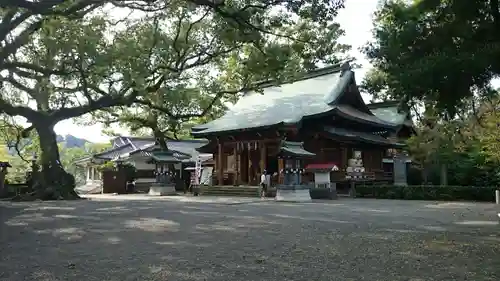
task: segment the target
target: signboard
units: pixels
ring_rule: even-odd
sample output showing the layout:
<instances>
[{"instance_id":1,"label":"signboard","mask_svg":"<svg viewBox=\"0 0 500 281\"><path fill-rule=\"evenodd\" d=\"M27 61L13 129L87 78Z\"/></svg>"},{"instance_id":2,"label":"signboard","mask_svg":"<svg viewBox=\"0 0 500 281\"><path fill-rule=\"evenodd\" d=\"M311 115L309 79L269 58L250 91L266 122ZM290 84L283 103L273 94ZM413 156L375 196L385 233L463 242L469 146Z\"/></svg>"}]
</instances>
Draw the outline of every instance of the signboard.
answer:
<instances>
[{"instance_id":1,"label":"signboard","mask_svg":"<svg viewBox=\"0 0 500 281\"><path fill-rule=\"evenodd\" d=\"M202 173L201 159L199 155L198 154L195 164L195 180L194 184L197 185L201 184L200 183L201 171Z\"/></svg>"},{"instance_id":2,"label":"signboard","mask_svg":"<svg viewBox=\"0 0 500 281\"><path fill-rule=\"evenodd\" d=\"M203 185L211 185L211 178L213 171L213 167L203 167L200 179L200 184Z\"/></svg>"}]
</instances>

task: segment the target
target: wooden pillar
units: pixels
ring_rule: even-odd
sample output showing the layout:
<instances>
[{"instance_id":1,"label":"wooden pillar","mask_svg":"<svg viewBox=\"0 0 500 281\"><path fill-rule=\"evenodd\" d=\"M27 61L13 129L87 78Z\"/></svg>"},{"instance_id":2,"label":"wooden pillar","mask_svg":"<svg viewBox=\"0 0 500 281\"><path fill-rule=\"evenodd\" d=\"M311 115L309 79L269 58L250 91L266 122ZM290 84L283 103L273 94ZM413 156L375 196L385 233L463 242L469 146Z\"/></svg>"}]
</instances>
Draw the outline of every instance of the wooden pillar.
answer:
<instances>
[{"instance_id":1,"label":"wooden pillar","mask_svg":"<svg viewBox=\"0 0 500 281\"><path fill-rule=\"evenodd\" d=\"M233 179L233 183L236 187L237 186L240 184L240 162L239 147L239 143L236 143L235 142L233 152L234 150L235 164L235 174Z\"/></svg>"},{"instance_id":2,"label":"wooden pillar","mask_svg":"<svg viewBox=\"0 0 500 281\"><path fill-rule=\"evenodd\" d=\"M283 184L284 180L284 173L282 172L284 168L284 159L280 159L282 158L278 159L278 173L279 171L278 178L278 182L279 184Z\"/></svg>"},{"instance_id":3,"label":"wooden pillar","mask_svg":"<svg viewBox=\"0 0 500 281\"><path fill-rule=\"evenodd\" d=\"M218 145L217 164L217 179L218 185L223 185L223 164L223 152L222 145L220 142Z\"/></svg>"},{"instance_id":4,"label":"wooden pillar","mask_svg":"<svg viewBox=\"0 0 500 281\"><path fill-rule=\"evenodd\" d=\"M386 150L382 150L381 152L380 150L379 156L380 154L379 165L380 169L384 169L383 160L386 156L386 152L387 154Z\"/></svg>"},{"instance_id":5,"label":"wooden pillar","mask_svg":"<svg viewBox=\"0 0 500 281\"><path fill-rule=\"evenodd\" d=\"M242 149L242 145L243 144L239 143L239 146L237 154L238 167L238 175L237 177L238 185L241 185L243 181L242 166L243 168L242 161L242 155L241 155L243 150Z\"/></svg>"},{"instance_id":6,"label":"wooden pillar","mask_svg":"<svg viewBox=\"0 0 500 281\"><path fill-rule=\"evenodd\" d=\"M325 163L328 159L326 155L325 154L325 147L327 142L326 142L322 139L317 139L315 142L317 146L315 149L317 149L318 146L320 149L319 158L318 160L323 163Z\"/></svg>"},{"instance_id":7,"label":"wooden pillar","mask_svg":"<svg viewBox=\"0 0 500 281\"><path fill-rule=\"evenodd\" d=\"M342 157L341 161L342 161L341 165L344 170L347 166L347 147L343 146L341 149L342 156L340 157Z\"/></svg>"},{"instance_id":8,"label":"wooden pillar","mask_svg":"<svg viewBox=\"0 0 500 281\"><path fill-rule=\"evenodd\" d=\"M266 169L267 165L267 147L265 143L263 142L261 142L260 151L260 171L261 173Z\"/></svg>"},{"instance_id":9,"label":"wooden pillar","mask_svg":"<svg viewBox=\"0 0 500 281\"><path fill-rule=\"evenodd\" d=\"M368 163L367 167L368 166L370 170L371 171L378 168L376 164L375 166L374 155L374 151L372 150L368 150L367 153L368 153L367 158Z\"/></svg>"},{"instance_id":10,"label":"wooden pillar","mask_svg":"<svg viewBox=\"0 0 500 281\"><path fill-rule=\"evenodd\" d=\"M7 167L5 166L0 168L0 195L3 195L7 193L5 189L5 179L7 172Z\"/></svg>"},{"instance_id":11,"label":"wooden pillar","mask_svg":"<svg viewBox=\"0 0 500 281\"><path fill-rule=\"evenodd\" d=\"M251 143L248 143L246 144L248 149L247 148L248 164L247 169L248 181L248 185L251 185L252 183L253 178L252 171L252 162L251 147Z\"/></svg>"}]
</instances>

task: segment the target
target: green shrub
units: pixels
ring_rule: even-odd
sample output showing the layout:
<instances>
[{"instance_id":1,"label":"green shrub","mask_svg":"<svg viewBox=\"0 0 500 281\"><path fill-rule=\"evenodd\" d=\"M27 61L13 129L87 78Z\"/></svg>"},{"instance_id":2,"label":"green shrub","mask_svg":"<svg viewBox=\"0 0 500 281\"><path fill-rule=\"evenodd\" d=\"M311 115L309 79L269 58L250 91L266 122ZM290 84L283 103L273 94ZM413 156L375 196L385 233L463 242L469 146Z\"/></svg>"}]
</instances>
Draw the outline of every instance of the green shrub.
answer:
<instances>
[{"instance_id":1,"label":"green shrub","mask_svg":"<svg viewBox=\"0 0 500 281\"><path fill-rule=\"evenodd\" d=\"M309 192L311 199L334 199L337 197L334 188L333 190L328 188L311 188L310 187Z\"/></svg>"},{"instance_id":2,"label":"green shrub","mask_svg":"<svg viewBox=\"0 0 500 281\"><path fill-rule=\"evenodd\" d=\"M422 185L399 186L391 185L358 185L356 188L356 196L364 198L395 199L418 200L436 200L459 201L470 201L495 202L495 191L498 187L485 187L463 186L444 186Z\"/></svg>"}]
</instances>

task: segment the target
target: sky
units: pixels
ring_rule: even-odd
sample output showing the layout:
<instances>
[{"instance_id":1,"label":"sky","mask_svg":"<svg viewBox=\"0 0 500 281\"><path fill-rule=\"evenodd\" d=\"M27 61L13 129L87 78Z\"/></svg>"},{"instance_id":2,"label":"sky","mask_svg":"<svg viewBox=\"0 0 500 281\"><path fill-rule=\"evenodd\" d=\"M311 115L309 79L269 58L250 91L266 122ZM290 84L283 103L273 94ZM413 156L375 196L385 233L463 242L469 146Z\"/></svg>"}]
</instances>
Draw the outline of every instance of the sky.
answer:
<instances>
[{"instance_id":1,"label":"sky","mask_svg":"<svg viewBox=\"0 0 500 281\"><path fill-rule=\"evenodd\" d=\"M355 58L357 63L362 65L362 69L356 69L356 79L359 83L363 78L365 74L371 67L365 57L358 49L372 39L372 16L376 9L379 0L347 0L344 9L340 10L337 21L345 31L346 35L340 39L341 43L352 45L352 49L350 55ZM109 141L110 137L102 134L102 128L101 124L97 124L90 126L82 126L75 124L72 119L62 121L55 126L55 130L57 134L64 135L70 134L76 137L85 139L94 142L105 142ZM127 131L119 128L115 128L115 132L120 134L127 135ZM365 102L369 102L369 96L364 96Z\"/></svg>"}]
</instances>

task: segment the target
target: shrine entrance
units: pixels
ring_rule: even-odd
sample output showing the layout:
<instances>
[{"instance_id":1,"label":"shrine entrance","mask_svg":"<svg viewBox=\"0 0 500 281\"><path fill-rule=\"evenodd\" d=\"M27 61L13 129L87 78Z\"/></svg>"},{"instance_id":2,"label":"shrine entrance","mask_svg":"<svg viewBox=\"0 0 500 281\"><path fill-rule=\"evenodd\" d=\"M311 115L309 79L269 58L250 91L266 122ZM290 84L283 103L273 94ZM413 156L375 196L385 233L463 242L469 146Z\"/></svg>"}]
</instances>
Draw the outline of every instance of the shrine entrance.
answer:
<instances>
[{"instance_id":1,"label":"shrine entrance","mask_svg":"<svg viewBox=\"0 0 500 281\"><path fill-rule=\"evenodd\" d=\"M259 162L259 151L257 150L250 150L249 153L249 175L248 184L251 185L258 185L260 180L260 175L263 171L260 171Z\"/></svg>"},{"instance_id":2,"label":"shrine entrance","mask_svg":"<svg viewBox=\"0 0 500 281\"><path fill-rule=\"evenodd\" d=\"M267 165L266 170L268 174L280 173L279 172L279 161L277 157L275 156L273 157L268 155L267 158Z\"/></svg>"}]
</instances>

